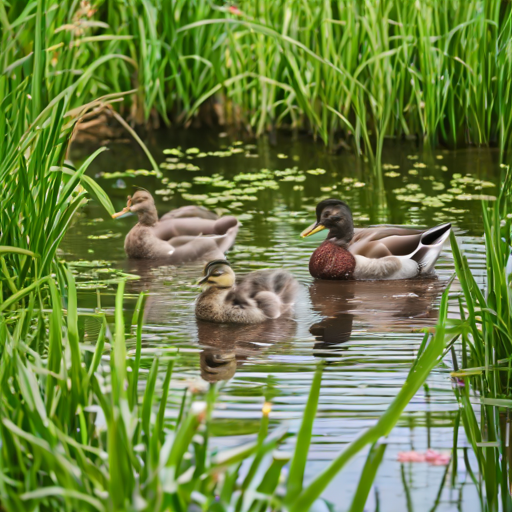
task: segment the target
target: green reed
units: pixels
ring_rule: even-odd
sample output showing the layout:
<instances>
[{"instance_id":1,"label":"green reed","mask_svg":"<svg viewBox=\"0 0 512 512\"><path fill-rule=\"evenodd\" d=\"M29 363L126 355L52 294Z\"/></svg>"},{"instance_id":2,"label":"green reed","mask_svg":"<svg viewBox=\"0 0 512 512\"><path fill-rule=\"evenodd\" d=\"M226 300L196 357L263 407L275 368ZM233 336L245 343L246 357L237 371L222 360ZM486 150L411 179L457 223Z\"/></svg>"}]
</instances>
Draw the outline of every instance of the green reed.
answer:
<instances>
[{"instance_id":1,"label":"green reed","mask_svg":"<svg viewBox=\"0 0 512 512\"><path fill-rule=\"evenodd\" d=\"M123 311L124 282L119 283L112 327L101 308L92 313L79 313L74 277L65 269L67 309L63 311L61 292L52 279L45 280L37 291L28 287L21 291L32 304L32 297L46 288L51 301L47 310L27 309L10 312L0 304L0 495L3 511L31 510L162 511L166 510L187 511L193 506L200 510L232 510L252 512L270 510L308 511L335 476L351 458L368 446L372 446L351 506L352 511L363 509L385 449L382 438L389 434L406 406L439 360L444 348L444 325L440 325L435 335L425 335L417 361L400 392L377 423L348 445L321 474L308 483L303 481L322 381L323 364L316 371L293 453L282 452L278 446L286 434L286 428L270 429L269 416L272 404L264 403L259 433L254 441L231 449L214 453L208 444L217 387L212 385L203 398L186 391L182 403L170 389L177 349L162 346L156 353L142 345L142 324L145 295L139 297L131 326L126 327ZM87 342L79 325L83 315L93 319L101 326L95 343ZM127 335L135 344L135 349L127 350ZM289 463L288 477L282 470ZM440 309L446 308L446 293Z\"/></svg>"},{"instance_id":2,"label":"green reed","mask_svg":"<svg viewBox=\"0 0 512 512\"><path fill-rule=\"evenodd\" d=\"M120 108L122 114L138 125L161 118L165 122L211 121L220 115L221 121L251 128L256 135L284 126L308 131L334 148L343 139L379 162L385 137L415 136L429 145L499 145L503 152L511 143L510 73L512 68L511 4L489 0L450 0L446 2L406 0L342 0L330 1L278 0L240 1L237 6L206 1L106 0L91 3L68 0L15 1L3 5L0 18L4 47L8 50L2 65L19 70L34 61L35 82L43 87L32 87L32 112L39 112L39 107L78 80L94 62L105 60L80 87L80 97L87 101L109 93L133 91Z\"/></svg>"},{"instance_id":3,"label":"green reed","mask_svg":"<svg viewBox=\"0 0 512 512\"><path fill-rule=\"evenodd\" d=\"M458 381L455 391L461 407L460 412L463 426L477 458L483 482L474 481L480 490L483 509L489 511L512 510L512 503L509 490L511 479L510 466L510 443L507 432L512 404L512 304L510 259L512 244L512 220L510 215L512 194L510 173L507 171L499 197L492 208L484 202L482 208L486 254L486 280L484 290L479 286L472 273L467 257L462 254L453 235L451 241L456 273L461 287L461 294L457 299L460 318L451 320L448 332L451 336L452 356L455 369L451 376ZM454 349L454 344L458 339L462 345L459 358Z\"/></svg>"}]
</instances>

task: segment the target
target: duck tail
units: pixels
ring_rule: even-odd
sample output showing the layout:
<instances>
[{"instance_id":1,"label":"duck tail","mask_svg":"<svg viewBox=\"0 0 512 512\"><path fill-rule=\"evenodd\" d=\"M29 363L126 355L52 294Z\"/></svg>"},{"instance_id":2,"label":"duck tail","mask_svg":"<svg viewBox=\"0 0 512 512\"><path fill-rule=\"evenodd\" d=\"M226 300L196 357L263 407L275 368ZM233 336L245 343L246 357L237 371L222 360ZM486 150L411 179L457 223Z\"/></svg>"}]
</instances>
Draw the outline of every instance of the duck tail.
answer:
<instances>
[{"instance_id":1,"label":"duck tail","mask_svg":"<svg viewBox=\"0 0 512 512\"><path fill-rule=\"evenodd\" d=\"M420 269L420 274L425 274L431 272L442 250L444 242L446 241L449 236L451 229L451 223L446 223L427 230L421 235L417 250L411 255L411 259L417 262Z\"/></svg>"},{"instance_id":2,"label":"duck tail","mask_svg":"<svg viewBox=\"0 0 512 512\"><path fill-rule=\"evenodd\" d=\"M284 306L289 307L294 304L298 289L298 283L292 275L286 271L281 270L274 273L273 284L273 290L279 298Z\"/></svg>"},{"instance_id":3,"label":"duck tail","mask_svg":"<svg viewBox=\"0 0 512 512\"><path fill-rule=\"evenodd\" d=\"M224 253L228 251L234 244L239 228L240 224L236 218L231 216L225 216L227 217L222 217L216 221L215 228L215 234L213 236L220 250Z\"/></svg>"},{"instance_id":4,"label":"duck tail","mask_svg":"<svg viewBox=\"0 0 512 512\"><path fill-rule=\"evenodd\" d=\"M240 288L243 289L246 285L251 291L250 296L257 302L258 306L268 318L277 318L290 310L293 306L298 289L298 284L295 278L288 272L284 270L268 271L265 270L252 273L247 280L241 283Z\"/></svg>"}]
</instances>

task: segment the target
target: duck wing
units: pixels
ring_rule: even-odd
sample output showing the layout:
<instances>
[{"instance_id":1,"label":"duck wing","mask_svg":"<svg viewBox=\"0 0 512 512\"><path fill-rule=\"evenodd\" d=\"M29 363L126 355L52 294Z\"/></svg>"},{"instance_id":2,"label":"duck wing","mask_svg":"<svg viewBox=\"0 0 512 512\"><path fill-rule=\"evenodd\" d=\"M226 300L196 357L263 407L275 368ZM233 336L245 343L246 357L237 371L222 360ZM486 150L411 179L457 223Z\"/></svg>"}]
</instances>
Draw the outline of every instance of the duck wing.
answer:
<instances>
[{"instance_id":1,"label":"duck wing","mask_svg":"<svg viewBox=\"0 0 512 512\"><path fill-rule=\"evenodd\" d=\"M168 244L170 249L168 260L170 264L177 265L189 262L200 261L205 262L217 259L224 259L224 254L219 248L214 238L206 236L180 236L172 238Z\"/></svg>"},{"instance_id":2,"label":"duck wing","mask_svg":"<svg viewBox=\"0 0 512 512\"><path fill-rule=\"evenodd\" d=\"M277 318L289 310L293 306L298 290L298 283L294 277L288 272L283 270L263 270L250 273L237 285L236 290L237 293L254 300L258 306L268 318Z\"/></svg>"},{"instance_id":3,"label":"duck wing","mask_svg":"<svg viewBox=\"0 0 512 512\"><path fill-rule=\"evenodd\" d=\"M353 254L372 259L394 256L404 260L414 260L418 265L421 273L427 273L432 269L450 232L451 224L443 224L427 230L418 230L394 227L370 228L356 232L348 250Z\"/></svg>"},{"instance_id":4,"label":"duck wing","mask_svg":"<svg viewBox=\"0 0 512 512\"><path fill-rule=\"evenodd\" d=\"M218 215L213 212L202 206L191 205L187 205L173 210L163 215L160 219L160 221L165 221L170 219L183 218L189 218L193 217L206 219L211 220L218 220Z\"/></svg>"},{"instance_id":5,"label":"duck wing","mask_svg":"<svg viewBox=\"0 0 512 512\"><path fill-rule=\"evenodd\" d=\"M196 236L204 234L212 234L216 233L216 225L217 221L200 218L190 217L192 218L171 218L164 220L160 220L153 228L154 235L163 240L168 240L177 236Z\"/></svg>"}]
</instances>

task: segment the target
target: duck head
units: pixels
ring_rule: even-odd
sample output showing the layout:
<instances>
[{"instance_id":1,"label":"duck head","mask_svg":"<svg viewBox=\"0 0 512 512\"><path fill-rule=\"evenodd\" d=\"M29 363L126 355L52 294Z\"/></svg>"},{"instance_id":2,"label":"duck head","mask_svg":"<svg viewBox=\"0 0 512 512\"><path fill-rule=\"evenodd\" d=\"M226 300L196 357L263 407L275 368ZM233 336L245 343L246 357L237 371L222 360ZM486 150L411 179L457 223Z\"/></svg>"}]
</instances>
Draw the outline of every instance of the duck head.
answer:
<instances>
[{"instance_id":1,"label":"duck head","mask_svg":"<svg viewBox=\"0 0 512 512\"><path fill-rule=\"evenodd\" d=\"M354 226L351 211L347 204L340 200L336 199L326 199L318 204L316 208L316 222L304 230L300 235L304 238L325 229L329 230L327 238L331 240L335 243L341 246L346 246L352 240L354 233Z\"/></svg>"},{"instance_id":2,"label":"duck head","mask_svg":"<svg viewBox=\"0 0 512 512\"><path fill-rule=\"evenodd\" d=\"M112 215L113 218L118 218L129 212L138 214L139 223L148 226L153 226L158 220L158 216L154 200L150 193L144 190L137 190L133 196L128 196L127 205L123 210Z\"/></svg>"},{"instance_id":3,"label":"duck head","mask_svg":"<svg viewBox=\"0 0 512 512\"><path fill-rule=\"evenodd\" d=\"M206 264L203 271L203 278L197 283L205 288L231 288L235 283L235 275L228 261L226 260L213 260Z\"/></svg>"}]
</instances>

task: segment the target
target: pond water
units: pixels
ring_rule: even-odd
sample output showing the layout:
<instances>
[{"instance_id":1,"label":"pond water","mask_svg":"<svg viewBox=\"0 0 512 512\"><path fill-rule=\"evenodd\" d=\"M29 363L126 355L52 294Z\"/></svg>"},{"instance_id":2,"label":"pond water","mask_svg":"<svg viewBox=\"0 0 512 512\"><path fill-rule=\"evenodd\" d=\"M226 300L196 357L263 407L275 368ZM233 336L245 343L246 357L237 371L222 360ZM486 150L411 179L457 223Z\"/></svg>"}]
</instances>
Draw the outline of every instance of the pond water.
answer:
<instances>
[{"instance_id":1,"label":"pond water","mask_svg":"<svg viewBox=\"0 0 512 512\"><path fill-rule=\"evenodd\" d=\"M237 216L243 222L235 246L227 255L238 275L260 268L287 268L302 283L294 320L248 327L225 327L196 322L193 303L200 289L194 284L201 272L201 266L157 267L125 260L123 238L135 222L135 216L112 220L94 200L82 210L61 246L61 256L71 263L80 283L80 304L84 311L99 304L108 311L113 310L115 286L111 281L122 272L141 276L127 283L126 318L130 319L139 291L150 291L145 310L143 340L146 347L180 347L173 380L174 400L180 400L179 389L225 379L216 408L214 444L221 447L234 446L253 437L258 428L265 394L272 394L271 423L276 426L285 422L292 433L298 428L315 368L320 361L326 362L306 479L315 475L362 430L372 425L400 390L423 336L421 330L435 325L439 297L454 270L448 245L437 262L437 278L396 282L315 282L308 273L309 256L326 233L303 240L298 234L314 220L314 206L325 197L340 197L352 207L356 227L382 223L424 226L450 221L480 283L485 269L480 198L497 194L500 155L492 150L437 151L426 156L408 141L386 147L380 176L370 165L347 151L333 156L312 140L279 133L273 146L267 139L244 141L216 131L170 131L155 132L145 140L159 164L163 163L162 178L155 177L143 152L134 144L110 144L110 151L101 154L89 169L120 211L136 185L153 192L160 214L184 204L199 203ZM397 462L398 451L434 449L444 453L451 450L457 404L451 388L449 359L430 375L426 386L414 397L391 436L366 509L385 511L480 511L479 499L464 462L466 455L476 473L477 464L460 429L457 474L452 479L450 467ZM324 496L341 512L349 507L367 452L356 457L325 491ZM70 157L79 164L93 149L75 144ZM86 319L84 328L92 343L98 328ZM283 449L294 447L291 439Z\"/></svg>"}]
</instances>

